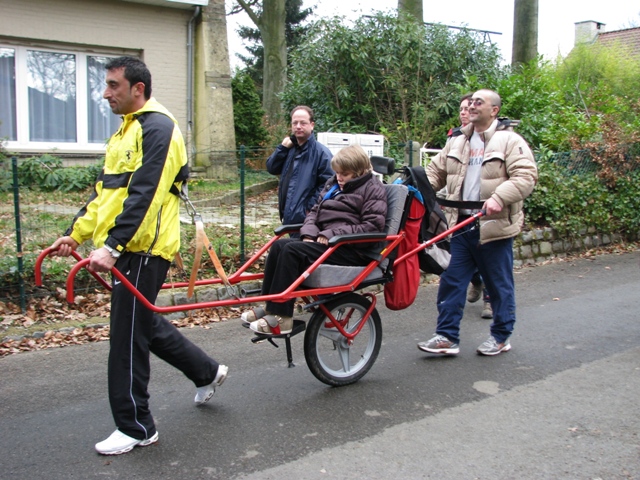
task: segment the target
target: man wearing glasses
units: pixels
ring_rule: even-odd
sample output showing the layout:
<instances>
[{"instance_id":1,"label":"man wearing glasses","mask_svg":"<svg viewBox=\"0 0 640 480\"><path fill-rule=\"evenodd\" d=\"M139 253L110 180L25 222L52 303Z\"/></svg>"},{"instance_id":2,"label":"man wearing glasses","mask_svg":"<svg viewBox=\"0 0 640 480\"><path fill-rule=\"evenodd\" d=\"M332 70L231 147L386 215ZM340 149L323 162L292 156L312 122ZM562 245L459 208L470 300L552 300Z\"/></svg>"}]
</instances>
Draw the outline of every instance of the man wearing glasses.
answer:
<instances>
[{"instance_id":1,"label":"man wearing glasses","mask_svg":"<svg viewBox=\"0 0 640 480\"><path fill-rule=\"evenodd\" d=\"M500 95L490 90L479 90L473 94L469 106L469 125L462 128L462 134L451 139L425 170L435 191L447 186L447 201L482 201L486 216L458 231L451 239L451 259L448 269L441 275L437 299L438 317L435 335L429 340L418 344L418 349L431 353L455 355L459 352L459 330L465 304L467 286L477 266L488 290L493 311L493 318L488 339L478 347L477 354L496 355L512 349L509 340L515 325L515 293L513 271L513 238L519 234L524 221L523 202L531 193L537 180L537 168L532 152L522 137L498 120L501 103ZM464 208L446 208L449 226L466 219L477 211Z\"/></svg>"},{"instance_id":2,"label":"man wearing glasses","mask_svg":"<svg viewBox=\"0 0 640 480\"><path fill-rule=\"evenodd\" d=\"M296 106L291 113L292 136L284 138L281 144L267 160L267 170L274 175L280 175L278 190L278 198L280 218L283 224L292 224L303 223L306 216L316 202L322 188L329 178L333 176L331 165L332 154L328 148L316 141L313 133L314 125L314 111L308 106Z\"/></svg>"}]
</instances>

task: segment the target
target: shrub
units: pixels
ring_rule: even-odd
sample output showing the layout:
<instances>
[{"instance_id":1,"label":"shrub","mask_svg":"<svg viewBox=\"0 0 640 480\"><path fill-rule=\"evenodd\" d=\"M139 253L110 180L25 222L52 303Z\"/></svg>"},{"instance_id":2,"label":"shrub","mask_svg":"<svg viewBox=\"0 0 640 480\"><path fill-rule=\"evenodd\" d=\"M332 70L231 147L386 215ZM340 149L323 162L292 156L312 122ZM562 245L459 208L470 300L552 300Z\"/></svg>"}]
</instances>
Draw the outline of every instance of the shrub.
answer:
<instances>
[{"instance_id":1,"label":"shrub","mask_svg":"<svg viewBox=\"0 0 640 480\"><path fill-rule=\"evenodd\" d=\"M538 60L529 64L521 66L516 72L502 79L497 86L497 90L501 96L503 103L500 114L515 119L522 120L517 130L533 148L547 148L556 151L566 151L571 149L575 137L591 136L598 122L589 122L589 118L572 104L566 102L566 97L563 91L564 86L557 84L557 68L542 60Z\"/></svg>"},{"instance_id":2,"label":"shrub","mask_svg":"<svg viewBox=\"0 0 640 480\"><path fill-rule=\"evenodd\" d=\"M547 152L538 157L539 181L532 194L525 202L527 221L538 226L549 226L555 229L560 235L568 238L575 237L586 227L591 227L601 234L610 234L615 233L634 234L640 231L640 171L636 171L620 177L615 187L609 187L595 172L572 175L566 168L555 163Z\"/></svg>"},{"instance_id":3,"label":"shrub","mask_svg":"<svg viewBox=\"0 0 640 480\"><path fill-rule=\"evenodd\" d=\"M7 191L11 189L13 184L12 177L12 169L11 164L6 151L4 147L4 141L0 140L0 191Z\"/></svg>"},{"instance_id":4,"label":"shrub","mask_svg":"<svg viewBox=\"0 0 640 480\"><path fill-rule=\"evenodd\" d=\"M558 152L588 148L598 145L632 143L640 128L640 109L638 102L640 87L640 62L616 48L583 45L575 48L565 59L558 60L555 64L538 59L513 71L510 75L500 78L497 83L497 89L503 100L502 114L522 120L518 130L534 148L545 147Z\"/></svg>"},{"instance_id":5,"label":"shrub","mask_svg":"<svg viewBox=\"0 0 640 480\"><path fill-rule=\"evenodd\" d=\"M237 71L231 81L234 111L234 121L236 141L236 145L255 146L262 145L268 140L268 132L262 124L262 118L264 115L257 89L250 75L244 71Z\"/></svg>"},{"instance_id":6,"label":"shrub","mask_svg":"<svg viewBox=\"0 0 640 480\"><path fill-rule=\"evenodd\" d=\"M45 154L39 157L31 157L21 162L18 168L20 185L25 187L34 188L38 188L44 191L50 191L57 190L65 192L81 191L94 184L103 166L104 159L102 159L95 164L87 167L63 167L61 159L49 154Z\"/></svg>"},{"instance_id":7,"label":"shrub","mask_svg":"<svg viewBox=\"0 0 640 480\"><path fill-rule=\"evenodd\" d=\"M362 17L351 26L339 18L320 21L312 28L305 41L292 55L290 78L282 98L287 108L291 108L303 100L317 112L316 129L354 133L384 132L390 143L404 143L409 140L428 141L434 145L443 145L449 128L457 124L459 98L471 81L487 86L493 85L502 74L499 65L499 55L495 46L486 43L480 35L467 30L454 32L443 26L426 26L400 20L395 16L379 14L374 17ZM473 78L468 77L467 71L475 72Z\"/></svg>"}]
</instances>

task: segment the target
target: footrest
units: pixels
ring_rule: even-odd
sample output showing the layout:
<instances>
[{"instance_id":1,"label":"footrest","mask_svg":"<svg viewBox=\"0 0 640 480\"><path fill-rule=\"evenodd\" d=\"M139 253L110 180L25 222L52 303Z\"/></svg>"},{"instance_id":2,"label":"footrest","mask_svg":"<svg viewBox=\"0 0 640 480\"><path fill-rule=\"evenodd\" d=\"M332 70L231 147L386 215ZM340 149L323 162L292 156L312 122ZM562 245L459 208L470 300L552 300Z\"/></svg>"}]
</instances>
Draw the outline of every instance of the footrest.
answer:
<instances>
[{"instance_id":1,"label":"footrest","mask_svg":"<svg viewBox=\"0 0 640 480\"><path fill-rule=\"evenodd\" d=\"M290 338L306 330L306 322L302 320L295 320L294 318L292 331L286 334L272 335L263 334L255 332L255 336L251 339L252 343L260 343L266 340L278 349L278 345L272 340L278 338L284 338L286 346L288 366L290 368L295 366L293 362ZM247 329L249 324L244 324Z\"/></svg>"},{"instance_id":2,"label":"footrest","mask_svg":"<svg viewBox=\"0 0 640 480\"><path fill-rule=\"evenodd\" d=\"M302 320L295 320L294 318L292 331L288 333L276 335L267 334L263 334L258 332L252 332L255 334L255 338L253 339L254 343L272 338L289 338L298 334L306 330L306 322ZM244 323L242 327L249 328L249 324Z\"/></svg>"}]
</instances>

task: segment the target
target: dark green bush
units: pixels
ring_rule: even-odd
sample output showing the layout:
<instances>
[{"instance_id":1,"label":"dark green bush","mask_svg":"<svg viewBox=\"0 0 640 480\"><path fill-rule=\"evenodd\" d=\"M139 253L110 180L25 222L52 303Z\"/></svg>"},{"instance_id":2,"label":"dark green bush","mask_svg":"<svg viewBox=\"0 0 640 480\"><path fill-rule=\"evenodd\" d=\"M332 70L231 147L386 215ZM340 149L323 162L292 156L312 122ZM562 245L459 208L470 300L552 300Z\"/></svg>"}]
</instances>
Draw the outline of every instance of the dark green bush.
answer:
<instances>
[{"instance_id":1,"label":"dark green bush","mask_svg":"<svg viewBox=\"0 0 640 480\"><path fill-rule=\"evenodd\" d=\"M64 167L60 158L47 154L37 157L31 157L20 162L18 169L20 185L29 188L38 188L44 191L51 191L56 190L64 192L81 191L94 184L103 166L104 159L88 167Z\"/></svg>"},{"instance_id":2,"label":"dark green bush","mask_svg":"<svg viewBox=\"0 0 640 480\"><path fill-rule=\"evenodd\" d=\"M4 142L0 139L0 191L9 191L12 187L12 169L10 160L4 147Z\"/></svg>"},{"instance_id":3,"label":"dark green bush","mask_svg":"<svg viewBox=\"0 0 640 480\"><path fill-rule=\"evenodd\" d=\"M262 119L264 114L258 92L254 83L249 74L244 71L237 71L231 82L234 111L234 121L236 141L236 145L255 146L263 145L268 140L268 132L262 124Z\"/></svg>"},{"instance_id":4,"label":"dark green bush","mask_svg":"<svg viewBox=\"0 0 640 480\"><path fill-rule=\"evenodd\" d=\"M555 163L543 155L538 159L539 177L538 183L532 194L524 203L528 222L535 225L552 227L562 236L569 238L577 236L584 228L594 228L598 233L605 234L619 233L626 234L637 234L640 230L640 172L636 171L624 176L619 177L615 187L610 187L594 173L571 174L566 168Z\"/></svg>"},{"instance_id":5,"label":"dark green bush","mask_svg":"<svg viewBox=\"0 0 640 480\"><path fill-rule=\"evenodd\" d=\"M612 215L618 223L619 227L617 231L621 233L636 233L640 231L640 169L633 172L618 179L614 189L615 200L612 204Z\"/></svg>"},{"instance_id":6,"label":"dark green bush","mask_svg":"<svg viewBox=\"0 0 640 480\"><path fill-rule=\"evenodd\" d=\"M303 102L316 111L316 130L321 131L337 131L353 133L381 132L393 144L414 140L442 146L449 128L457 125L459 98L467 89L472 81L485 87L493 85L502 74L497 48L485 42L481 35L467 30L454 31L443 26L425 26L401 20L395 15L378 15L371 17L362 17L351 25L339 18L319 22L310 31L306 40L292 54L289 81L282 96L286 109ZM469 77L468 72L473 72L474 78Z\"/></svg>"}]
</instances>

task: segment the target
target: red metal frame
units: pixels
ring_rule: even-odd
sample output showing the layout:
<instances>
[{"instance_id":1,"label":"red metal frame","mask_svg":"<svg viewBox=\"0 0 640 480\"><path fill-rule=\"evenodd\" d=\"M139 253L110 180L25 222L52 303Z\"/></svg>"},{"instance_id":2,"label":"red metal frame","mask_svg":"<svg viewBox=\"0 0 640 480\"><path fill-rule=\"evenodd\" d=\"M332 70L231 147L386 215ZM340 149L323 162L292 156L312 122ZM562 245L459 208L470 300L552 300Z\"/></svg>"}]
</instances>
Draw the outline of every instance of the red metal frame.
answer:
<instances>
[{"instance_id":1,"label":"red metal frame","mask_svg":"<svg viewBox=\"0 0 640 480\"><path fill-rule=\"evenodd\" d=\"M145 307L157 313L163 314L205 308L212 308L226 306L236 306L244 304L270 301L277 302L283 302L300 297L310 297L317 300L318 296L343 292L354 291L361 282L377 267L379 263L391 253L404 237L404 232L394 235L388 235L385 240L390 242L386 249L382 252L380 260L373 260L348 284L333 287L311 288L296 290L315 269L320 265L341 245L350 244L377 242L381 239L365 239L339 243L332 246L306 270L302 273L290 287L278 294L263 295L239 298L231 298L209 302L191 303L162 307L152 304L137 290L119 270L112 268L111 273L115 279L119 280ZM282 234L275 236L255 254L237 271L227 278L232 285L244 281L263 278L264 274L243 274ZM73 252L73 256L79 261L72 267L68 275L66 284L67 292L67 302L74 303L74 285L75 277L80 269L86 267L89 263L89 259L83 259L77 252ZM45 249L39 256L36 262L36 285L42 286L41 266L45 257L51 253L51 249ZM221 278L197 281L195 285L222 284ZM94 277L110 291L112 287L98 274L91 272ZM189 283L164 284L163 288L185 286Z\"/></svg>"},{"instance_id":2,"label":"red metal frame","mask_svg":"<svg viewBox=\"0 0 640 480\"><path fill-rule=\"evenodd\" d=\"M394 262L394 264L403 262L412 255L416 254L420 251L431 246L436 243L437 243L461 228L472 223L485 214L481 211L468 218L461 222L457 224L453 227L427 241L417 245L415 248L407 252L403 255L397 258Z\"/></svg>"},{"instance_id":3,"label":"red metal frame","mask_svg":"<svg viewBox=\"0 0 640 480\"><path fill-rule=\"evenodd\" d=\"M358 335L366 323L367 320L375 308L377 303L377 297L371 293L365 293L362 295L369 298L371 303L364 316L353 333L349 333L344 329L344 325L348 324L352 311L343 321L339 321L334 317L325 304L319 304L320 309L331 322L325 322L325 328L328 323L332 324L347 340L350 346L357 335Z\"/></svg>"},{"instance_id":4,"label":"red metal frame","mask_svg":"<svg viewBox=\"0 0 640 480\"><path fill-rule=\"evenodd\" d=\"M215 307L232 306L269 301L276 302L284 302L300 297L305 298L309 297L317 301L319 296L323 295L354 291L367 277L398 245L406 237L403 229L398 234L386 236L387 246L382 252L380 259L371 261L352 281L346 284L332 287L312 288L297 290L315 269L320 265L341 245L376 242L381 239L366 239L345 241L332 246L294 281L286 290L278 294L263 295L247 297L238 297L221 300L161 307L151 303L132 285L122 273L115 268L111 270L113 277L120 281L148 309L161 314ZM227 278L232 285L245 281L264 278L264 273L246 274L246 270L252 265L270 248L272 244L287 232L283 232L273 237L235 272ZM458 224L452 228L428 241L418 245L413 249L395 260L394 263L400 263L421 250L436 243L457 230L473 222L484 214L480 212ZM69 272L66 283L67 291L67 302L74 303L74 281L78 271L89 264L89 259L84 259L76 252L71 253L78 261ZM354 333L348 333L340 323L333 316L321 302L319 306L337 329L350 341L359 333L365 322L363 320ZM44 259L52 250L48 247L39 255L35 265L35 278L37 286L42 286L41 266ZM372 304L364 317L365 321L376 306L376 296L368 293L364 295L370 298ZM218 278L196 281L196 285L222 284L222 280ZM97 273L90 272L105 288L111 290L112 286ZM188 286L187 282L164 284L162 288L175 288Z\"/></svg>"}]
</instances>

